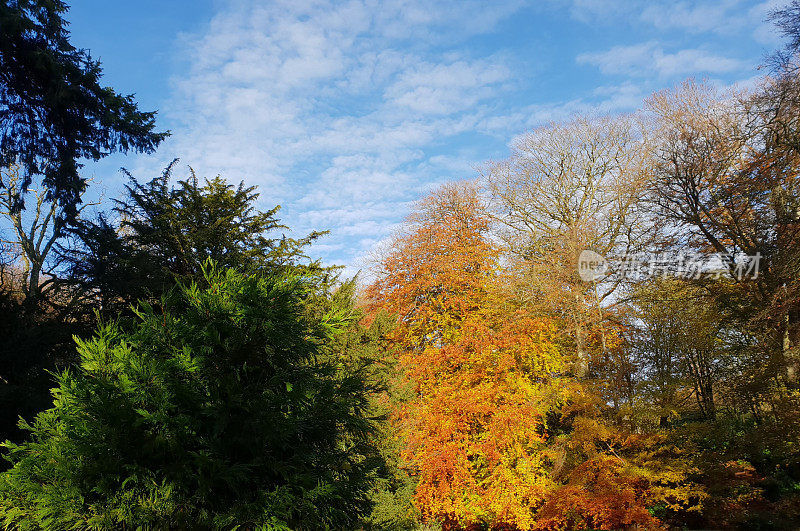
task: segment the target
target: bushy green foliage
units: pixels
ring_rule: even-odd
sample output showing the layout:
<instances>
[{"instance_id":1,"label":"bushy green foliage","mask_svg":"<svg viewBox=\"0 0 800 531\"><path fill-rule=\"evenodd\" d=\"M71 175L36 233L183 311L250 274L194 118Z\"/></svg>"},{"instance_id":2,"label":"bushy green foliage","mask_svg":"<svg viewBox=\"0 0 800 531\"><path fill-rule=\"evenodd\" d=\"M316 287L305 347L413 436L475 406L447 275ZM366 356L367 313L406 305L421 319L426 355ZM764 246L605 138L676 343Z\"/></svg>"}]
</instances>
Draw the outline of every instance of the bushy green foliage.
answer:
<instances>
[{"instance_id":1,"label":"bushy green foliage","mask_svg":"<svg viewBox=\"0 0 800 531\"><path fill-rule=\"evenodd\" d=\"M419 509L414 505L414 496L417 485L416 479L411 476L408 470L402 467L400 461L401 444L392 427L387 423L382 423L378 437L381 442L380 449L383 459L381 463L382 470L371 495L374 505L373 509L369 516L364 523L364 529L372 531L409 531L422 529L421 516Z\"/></svg>"},{"instance_id":2,"label":"bushy green foliage","mask_svg":"<svg viewBox=\"0 0 800 531\"><path fill-rule=\"evenodd\" d=\"M389 350L387 335L396 325L396 319L388 313L380 312L372 318L369 327L353 324L331 342L331 355L342 362L362 364L368 370L373 391L370 396L370 414L378 422L373 438L380 454L378 473L370 493L370 498L373 503L372 512L361 522L362 530L403 531L420 529L421 516L413 501L417 481L401 466L400 457L401 445L394 428L387 420L392 409L400 400L407 399L413 390L396 382L397 367L396 354ZM344 284L337 292L333 300L340 298L344 301L354 297L355 285L352 281Z\"/></svg>"},{"instance_id":3,"label":"bushy green foliage","mask_svg":"<svg viewBox=\"0 0 800 531\"><path fill-rule=\"evenodd\" d=\"M14 426L18 415L32 416L47 404L50 379L46 371L72 360L64 346L71 343L71 336L91 330L91 305L78 305L85 292L56 290L58 295L41 293L64 284L61 248L70 246L63 237L65 226L76 221L87 181L79 172L85 161L96 161L113 152L153 152L169 133L156 131L155 112L141 111L133 95L124 95L103 84L101 63L93 58L88 50L72 45L67 19L68 5L60 0L0 0L0 167L4 172L13 165L20 178L12 186L7 179L0 186L3 193L3 229L16 223L10 219L25 210L24 223L0 236L0 266L23 262L30 264L19 268L31 276L10 281L0 273L0 291L13 287L14 301L0 309L0 440L20 435Z\"/></svg>"},{"instance_id":4,"label":"bushy green foliage","mask_svg":"<svg viewBox=\"0 0 800 531\"><path fill-rule=\"evenodd\" d=\"M71 335L89 336L95 325L95 312L106 318L131 317L131 306L142 300L155 302L180 279L186 283L201 279L204 260L212 259L221 267L233 267L250 272L272 273L282 270L315 276L327 286L332 279L331 268L323 267L303 255L306 245L323 233L313 233L304 238L294 239L281 236L279 231L285 228L276 217L278 207L264 211L257 208L255 187L233 186L220 177L202 181L192 174L186 179L171 184L172 163L158 178L142 184L131 178L126 195L115 203L119 223L109 223L102 217L95 222L78 218L69 230L75 238L61 238L54 250L54 261L67 266L58 269L58 285L64 286L36 303L22 296L20 286L9 285L19 296L4 299L7 310L0 306L0 441L9 438L18 442L21 433L16 427L18 416L30 418L50 403L49 388L53 381L46 371L58 369L75 360ZM9 249L0 249L0 260L12 255Z\"/></svg>"},{"instance_id":5,"label":"bushy green foliage","mask_svg":"<svg viewBox=\"0 0 800 531\"><path fill-rule=\"evenodd\" d=\"M16 426L19 416L29 418L46 408L52 402L48 391L52 384L52 377L46 372L54 367L63 366L73 358L66 354L74 352L73 335L90 332L80 323L46 314L30 317L18 298L0 293L0 440L7 438L19 440L25 433ZM5 462L0 462L0 470L5 469Z\"/></svg>"},{"instance_id":6,"label":"bushy green foliage","mask_svg":"<svg viewBox=\"0 0 800 531\"><path fill-rule=\"evenodd\" d=\"M323 314L306 302L314 284L306 277L291 274L249 275L205 265L202 284L181 285L169 292L158 306L142 304L137 311L139 323L130 331L112 322L101 325L92 340L78 340L79 368L58 374L53 407L37 416L30 426L30 442L5 445L13 467L0 477L0 513L7 528L35 529L132 527L181 528L341 529L349 527L369 511L368 495L376 463L370 440L374 424L365 416L369 407L367 365L336 356L336 334L353 326L350 297L332 298Z\"/></svg>"}]
</instances>

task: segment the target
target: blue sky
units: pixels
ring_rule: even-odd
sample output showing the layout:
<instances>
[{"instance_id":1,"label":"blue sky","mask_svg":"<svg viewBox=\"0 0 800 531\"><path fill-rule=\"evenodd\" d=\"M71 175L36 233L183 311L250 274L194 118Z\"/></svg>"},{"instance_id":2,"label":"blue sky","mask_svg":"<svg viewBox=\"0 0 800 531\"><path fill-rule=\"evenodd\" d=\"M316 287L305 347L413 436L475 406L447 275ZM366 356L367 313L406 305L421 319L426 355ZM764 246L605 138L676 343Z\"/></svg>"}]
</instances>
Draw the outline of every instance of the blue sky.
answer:
<instances>
[{"instance_id":1,"label":"blue sky","mask_svg":"<svg viewBox=\"0 0 800 531\"><path fill-rule=\"evenodd\" d=\"M84 169L94 179L93 194L118 195L123 180L117 169L123 165L141 180L152 178L174 157L181 158L180 177L190 164L201 176L223 175L230 181L259 185L263 207L282 204L281 216L298 237L314 229L330 229L333 233L315 247L313 254L356 271L376 244L388 237L416 200L437 183L476 176L475 169L488 160L506 157L510 140L538 125L579 113L602 114L635 110L649 94L692 77L723 85L754 83L762 57L781 43L764 17L785 2L724 0L687 2L576 0L415 1L383 0L324 1L186 0L123 2L76 0L68 15L75 45L87 48L104 63L105 81L121 92L136 93L142 109L159 109L159 126L174 133L153 156L114 156Z\"/></svg>"}]
</instances>

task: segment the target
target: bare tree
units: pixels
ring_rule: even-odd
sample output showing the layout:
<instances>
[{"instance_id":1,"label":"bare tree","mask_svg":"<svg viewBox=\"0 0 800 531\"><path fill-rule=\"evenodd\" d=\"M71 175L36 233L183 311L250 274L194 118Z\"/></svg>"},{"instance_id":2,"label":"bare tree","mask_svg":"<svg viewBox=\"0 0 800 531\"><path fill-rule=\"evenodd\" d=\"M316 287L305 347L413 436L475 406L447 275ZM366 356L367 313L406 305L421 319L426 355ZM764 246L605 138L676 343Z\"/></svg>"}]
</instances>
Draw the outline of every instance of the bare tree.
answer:
<instances>
[{"instance_id":1,"label":"bare tree","mask_svg":"<svg viewBox=\"0 0 800 531\"><path fill-rule=\"evenodd\" d=\"M581 251L589 249L610 258L633 253L646 247L654 228L642 206L642 198L647 189L650 152L646 125L639 116L626 115L593 119L577 118L569 122L542 127L517 139L510 158L490 165L483 173L500 235L507 244L513 264L524 271L527 284L520 291L534 303L543 303L572 323L572 333L576 348L576 372L583 375L587 372L589 356L587 344L588 329L604 321L603 308L617 303L614 297L623 279L616 275L597 283L583 282L578 275L577 264ZM600 337L606 352L606 336L601 325Z\"/></svg>"},{"instance_id":2,"label":"bare tree","mask_svg":"<svg viewBox=\"0 0 800 531\"><path fill-rule=\"evenodd\" d=\"M15 288L21 295L28 310L34 311L46 302L53 305L57 302L56 293L64 286L60 281L59 271L63 263L63 254L59 252L58 245L66 236L62 207L57 203L46 198L46 190L33 187L22 189L24 177L18 166L11 166L0 169L0 215L9 222L8 233L1 236L0 242L5 248L3 253L6 263L4 269L8 277L7 281L16 284ZM20 197L24 194L31 196L36 200L29 203L26 209L18 209ZM78 215L85 209L98 203L88 202L82 204L77 211ZM10 276L12 271L16 275Z\"/></svg>"}]
</instances>

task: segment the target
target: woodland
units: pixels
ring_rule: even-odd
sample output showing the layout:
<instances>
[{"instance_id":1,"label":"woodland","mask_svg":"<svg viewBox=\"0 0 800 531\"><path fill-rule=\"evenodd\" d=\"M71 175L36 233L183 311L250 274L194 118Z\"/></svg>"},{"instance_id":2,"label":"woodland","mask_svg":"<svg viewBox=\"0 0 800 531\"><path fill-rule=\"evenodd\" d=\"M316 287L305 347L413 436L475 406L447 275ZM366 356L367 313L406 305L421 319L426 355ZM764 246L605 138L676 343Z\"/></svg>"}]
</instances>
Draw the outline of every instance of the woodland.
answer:
<instances>
[{"instance_id":1,"label":"woodland","mask_svg":"<svg viewBox=\"0 0 800 531\"><path fill-rule=\"evenodd\" d=\"M438 187L417 202L391 241L376 250L369 269L352 279L312 255L325 230L290 239L277 207L262 211L255 186L199 175L176 160L150 181L128 173L125 191L106 206L95 203L82 168L112 153L153 153L168 135L134 99L103 85L101 64L69 41L66 4L58 0L1 0L0 16L0 441L0 526L10 530L59 529L467 530L698 529L792 530L800 528L800 0L770 15L786 46L765 59L758 82L743 89L690 80L651 95L636 113L571 117L519 135L505 159L488 161L474 174ZM579 262L588 249L608 266L585 275Z\"/></svg>"}]
</instances>

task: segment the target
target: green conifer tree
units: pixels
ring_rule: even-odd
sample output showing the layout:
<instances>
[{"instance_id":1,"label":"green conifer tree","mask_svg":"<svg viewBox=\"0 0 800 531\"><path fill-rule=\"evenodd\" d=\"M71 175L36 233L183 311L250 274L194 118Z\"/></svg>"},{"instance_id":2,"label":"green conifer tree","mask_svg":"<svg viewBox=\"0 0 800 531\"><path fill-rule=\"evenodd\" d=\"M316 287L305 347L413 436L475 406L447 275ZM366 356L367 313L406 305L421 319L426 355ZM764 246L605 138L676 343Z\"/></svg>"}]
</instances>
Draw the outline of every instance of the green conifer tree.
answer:
<instances>
[{"instance_id":1,"label":"green conifer tree","mask_svg":"<svg viewBox=\"0 0 800 531\"><path fill-rule=\"evenodd\" d=\"M151 528L345 529L370 512L369 496L378 457L371 441L375 423L369 419L371 380L367 350L343 357L341 351L379 336L359 331L351 297L344 293L327 297L325 304L307 302L318 285L312 277L280 271L262 276L219 269L207 263L202 270L203 285L182 283L165 295L158 306L143 304L137 309L138 324L128 331L115 322L101 324L92 340L77 341L80 367L58 374L53 407L39 414L29 426L30 440L22 444L5 443L12 468L0 475L0 517L8 529Z\"/></svg>"}]
</instances>

